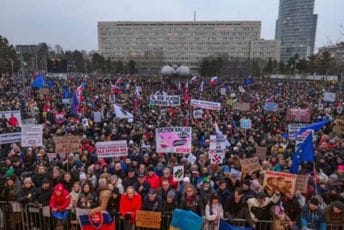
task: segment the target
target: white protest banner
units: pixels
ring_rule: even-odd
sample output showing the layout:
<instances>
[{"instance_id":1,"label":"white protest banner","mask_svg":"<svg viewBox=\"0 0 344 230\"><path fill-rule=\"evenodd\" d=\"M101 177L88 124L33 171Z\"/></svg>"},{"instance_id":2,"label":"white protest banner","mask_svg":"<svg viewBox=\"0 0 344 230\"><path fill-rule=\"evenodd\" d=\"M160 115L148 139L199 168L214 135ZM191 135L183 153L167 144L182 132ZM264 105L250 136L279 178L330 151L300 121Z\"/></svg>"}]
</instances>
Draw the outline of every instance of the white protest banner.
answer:
<instances>
[{"instance_id":1,"label":"white protest banner","mask_svg":"<svg viewBox=\"0 0 344 230\"><path fill-rule=\"evenodd\" d=\"M28 119L23 119L22 122L24 124L36 124L37 122L35 118L30 118Z\"/></svg>"},{"instance_id":2,"label":"white protest banner","mask_svg":"<svg viewBox=\"0 0 344 230\"><path fill-rule=\"evenodd\" d=\"M221 103L217 102L203 101L201 100L191 99L191 103L190 103L192 107L197 108L199 108L211 110L221 110Z\"/></svg>"},{"instance_id":3,"label":"white protest banner","mask_svg":"<svg viewBox=\"0 0 344 230\"><path fill-rule=\"evenodd\" d=\"M129 120L133 120L134 118L133 114L123 109L119 106L115 104L112 106L114 106L114 110L115 112L116 118L123 119L128 119L128 121L129 123Z\"/></svg>"},{"instance_id":4,"label":"white protest banner","mask_svg":"<svg viewBox=\"0 0 344 230\"><path fill-rule=\"evenodd\" d=\"M252 123L251 119L241 119L240 122L240 128L245 129L251 129L252 127Z\"/></svg>"},{"instance_id":5,"label":"white protest banner","mask_svg":"<svg viewBox=\"0 0 344 230\"><path fill-rule=\"evenodd\" d=\"M220 90L220 94L225 96L226 94L226 88L221 88Z\"/></svg>"},{"instance_id":6,"label":"white protest banner","mask_svg":"<svg viewBox=\"0 0 344 230\"><path fill-rule=\"evenodd\" d=\"M211 161L211 164L222 164L225 157L226 141L226 136L216 135L211 135L210 138L209 153L209 157Z\"/></svg>"},{"instance_id":7,"label":"white protest banner","mask_svg":"<svg viewBox=\"0 0 344 230\"><path fill-rule=\"evenodd\" d=\"M180 99L180 95L151 95L150 98L150 105L159 106L170 106L174 107L182 105L181 104Z\"/></svg>"},{"instance_id":8,"label":"white protest banner","mask_svg":"<svg viewBox=\"0 0 344 230\"><path fill-rule=\"evenodd\" d=\"M21 126L22 124L21 114L20 110L15 110L11 111L0 111L0 117L1 119L4 115L5 117L9 122L10 120L10 119L14 121L16 120L18 124L18 126Z\"/></svg>"},{"instance_id":9,"label":"white protest banner","mask_svg":"<svg viewBox=\"0 0 344 230\"><path fill-rule=\"evenodd\" d=\"M203 119L203 110L199 109L195 110L193 110L193 118L196 119Z\"/></svg>"},{"instance_id":10,"label":"white protest banner","mask_svg":"<svg viewBox=\"0 0 344 230\"><path fill-rule=\"evenodd\" d=\"M298 130L306 126L306 124L298 123L291 123L293 124L288 124L288 138L291 140L295 140L297 135Z\"/></svg>"},{"instance_id":11,"label":"white protest banner","mask_svg":"<svg viewBox=\"0 0 344 230\"><path fill-rule=\"evenodd\" d=\"M16 132L14 133L8 133L0 134L0 144L8 144L21 142L22 138L22 133L20 132Z\"/></svg>"},{"instance_id":12,"label":"white protest banner","mask_svg":"<svg viewBox=\"0 0 344 230\"><path fill-rule=\"evenodd\" d=\"M196 156L194 156L191 152L188 156L187 160L192 164L195 163L196 159L197 159Z\"/></svg>"},{"instance_id":13,"label":"white protest banner","mask_svg":"<svg viewBox=\"0 0 344 230\"><path fill-rule=\"evenodd\" d=\"M335 102L336 98L336 93L326 92L324 92L323 95L323 100L327 102Z\"/></svg>"},{"instance_id":14,"label":"white protest banner","mask_svg":"<svg viewBox=\"0 0 344 230\"><path fill-rule=\"evenodd\" d=\"M43 146L43 125L22 125L22 146L25 147L30 147L35 145L38 146Z\"/></svg>"},{"instance_id":15,"label":"white protest banner","mask_svg":"<svg viewBox=\"0 0 344 230\"><path fill-rule=\"evenodd\" d=\"M184 166L174 166L173 169L173 179L174 183L176 181L182 181L184 177Z\"/></svg>"},{"instance_id":16,"label":"white protest banner","mask_svg":"<svg viewBox=\"0 0 344 230\"><path fill-rule=\"evenodd\" d=\"M100 111L97 111L93 112L93 121L96 123L100 123L101 121L101 112Z\"/></svg>"},{"instance_id":17,"label":"white protest banner","mask_svg":"<svg viewBox=\"0 0 344 230\"><path fill-rule=\"evenodd\" d=\"M160 128L156 128L156 152L161 153L182 153L186 154L191 153L192 131L191 127L164 127Z\"/></svg>"},{"instance_id":18,"label":"white protest banner","mask_svg":"<svg viewBox=\"0 0 344 230\"><path fill-rule=\"evenodd\" d=\"M127 140L121 140L119 141L113 141L97 142L95 146L96 148L96 153L99 159L100 158L121 157L129 155L128 154Z\"/></svg>"}]
</instances>

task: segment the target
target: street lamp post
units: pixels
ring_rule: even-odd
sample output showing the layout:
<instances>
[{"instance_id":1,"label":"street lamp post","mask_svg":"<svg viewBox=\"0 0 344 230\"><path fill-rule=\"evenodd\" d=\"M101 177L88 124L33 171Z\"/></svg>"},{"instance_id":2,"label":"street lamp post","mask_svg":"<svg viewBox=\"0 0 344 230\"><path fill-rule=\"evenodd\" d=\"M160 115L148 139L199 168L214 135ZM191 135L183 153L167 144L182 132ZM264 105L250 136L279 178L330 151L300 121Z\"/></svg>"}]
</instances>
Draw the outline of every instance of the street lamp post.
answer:
<instances>
[{"instance_id":1,"label":"street lamp post","mask_svg":"<svg viewBox=\"0 0 344 230\"><path fill-rule=\"evenodd\" d=\"M11 68L12 78L14 77L14 63L12 59L10 59L11 64Z\"/></svg>"}]
</instances>

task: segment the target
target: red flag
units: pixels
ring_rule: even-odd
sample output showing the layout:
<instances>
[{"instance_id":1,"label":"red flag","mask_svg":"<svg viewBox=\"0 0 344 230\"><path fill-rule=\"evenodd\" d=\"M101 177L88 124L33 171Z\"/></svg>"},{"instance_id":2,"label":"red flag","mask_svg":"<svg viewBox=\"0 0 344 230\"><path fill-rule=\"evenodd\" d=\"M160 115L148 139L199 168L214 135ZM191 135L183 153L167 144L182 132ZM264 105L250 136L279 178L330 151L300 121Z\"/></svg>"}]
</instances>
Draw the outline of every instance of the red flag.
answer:
<instances>
[{"instance_id":1,"label":"red flag","mask_svg":"<svg viewBox=\"0 0 344 230\"><path fill-rule=\"evenodd\" d=\"M111 94L113 95L117 95L122 93L122 90L116 85L111 84Z\"/></svg>"},{"instance_id":2,"label":"red flag","mask_svg":"<svg viewBox=\"0 0 344 230\"><path fill-rule=\"evenodd\" d=\"M184 100L184 102L187 106L189 103L190 97L189 92L188 81L185 86L183 98Z\"/></svg>"}]
</instances>

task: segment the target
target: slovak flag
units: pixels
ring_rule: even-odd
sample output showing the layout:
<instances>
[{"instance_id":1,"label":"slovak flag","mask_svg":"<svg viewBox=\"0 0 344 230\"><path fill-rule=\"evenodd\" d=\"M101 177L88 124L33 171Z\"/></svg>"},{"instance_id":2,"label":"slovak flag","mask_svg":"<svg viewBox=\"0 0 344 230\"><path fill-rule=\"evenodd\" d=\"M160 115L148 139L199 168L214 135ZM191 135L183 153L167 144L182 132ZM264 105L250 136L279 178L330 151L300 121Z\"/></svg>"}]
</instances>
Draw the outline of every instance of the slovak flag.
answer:
<instances>
[{"instance_id":1,"label":"slovak flag","mask_svg":"<svg viewBox=\"0 0 344 230\"><path fill-rule=\"evenodd\" d=\"M201 93L202 92L204 91L204 81L202 81L199 89Z\"/></svg>"},{"instance_id":2,"label":"slovak flag","mask_svg":"<svg viewBox=\"0 0 344 230\"><path fill-rule=\"evenodd\" d=\"M184 101L185 104L189 104L190 97L189 93L189 89L188 82L186 82L185 89L184 88L184 93L183 97Z\"/></svg>"},{"instance_id":3,"label":"slovak flag","mask_svg":"<svg viewBox=\"0 0 344 230\"><path fill-rule=\"evenodd\" d=\"M217 85L218 78L219 77L215 76L211 78L210 83L211 86L214 87Z\"/></svg>"},{"instance_id":4,"label":"slovak flag","mask_svg":"<svg viewBox=\"0 0 344 230\"><path fill-rule=\"evenodd\" d=\"M81 103L83 98L82 96L83 90L84 92L85 85L83 82L81 85L77 87L76 92L76 96L79 102L80 105Z\"/></svg>"},{"instance_id":5,"label":"slovak flag","mask_svg":"<svg viewBox=\"0 0 344 230\"><path fill-rule=\"evenodd\" d=\"M77 88L73 94L71 104L71 110L73 115L76 116L78 115L78 111L81 103L83 99L82 94L85 87L84 83L83 83L78 87Z\"/></svg>"},{"instance_id":6,"label":"slovak flag","mask_svg":"<svg viewBox=\"0 0 344 230\"><path fill-rule=\"evenodd\" d=\"M139 102L140 92L138 88L136 86L135 93L135 102L134 107L135 111L138 111L139 109Z\"/></svg>"},{"instance_id":7,"label":"slovak flag","mask_svg":"<svg viewBox=\"0 0 344 230\"><path fill-rule=\"evenodd\" d=\"M115 228L115 224L113 220L113 219L108 212L104 211L102 212L98 212L90 214L81 215L79 216L80 222L81 230L114 230Z\"/></svg>"},{"instance_id":8,"label":"slovak flag","mask_svg":"<svg viewBox=\"0 0 344 230\"><path fill-rule=\"evenodd\" d=\"M120 87L116 85L111 84L111 94L113 95L117 95L122 93L122 91Z\"/></svg>"}]
</instances>

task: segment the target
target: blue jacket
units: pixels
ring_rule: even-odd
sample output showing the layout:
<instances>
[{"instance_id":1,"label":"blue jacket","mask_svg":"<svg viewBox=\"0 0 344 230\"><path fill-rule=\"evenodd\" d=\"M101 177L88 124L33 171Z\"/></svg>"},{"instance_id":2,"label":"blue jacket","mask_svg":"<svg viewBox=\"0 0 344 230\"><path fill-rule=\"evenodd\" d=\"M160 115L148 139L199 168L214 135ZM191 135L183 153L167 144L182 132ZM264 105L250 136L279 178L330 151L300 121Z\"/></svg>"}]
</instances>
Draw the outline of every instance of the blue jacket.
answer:
<instances>
[{"instance_id":1,"label":"blue jacket","mask_svg":"<svg viewBox=\"0 0 344 230\"><path fill-rule=\"evenodd\" d=\"M314 211L310 210L309 205L310 204L306 204L302 209L301 214L301 228L309 228L313 229L326 230L326 225L325 221L324 214L323 210L320 208L318 210Z\"/></svg>"}]
</instances>

